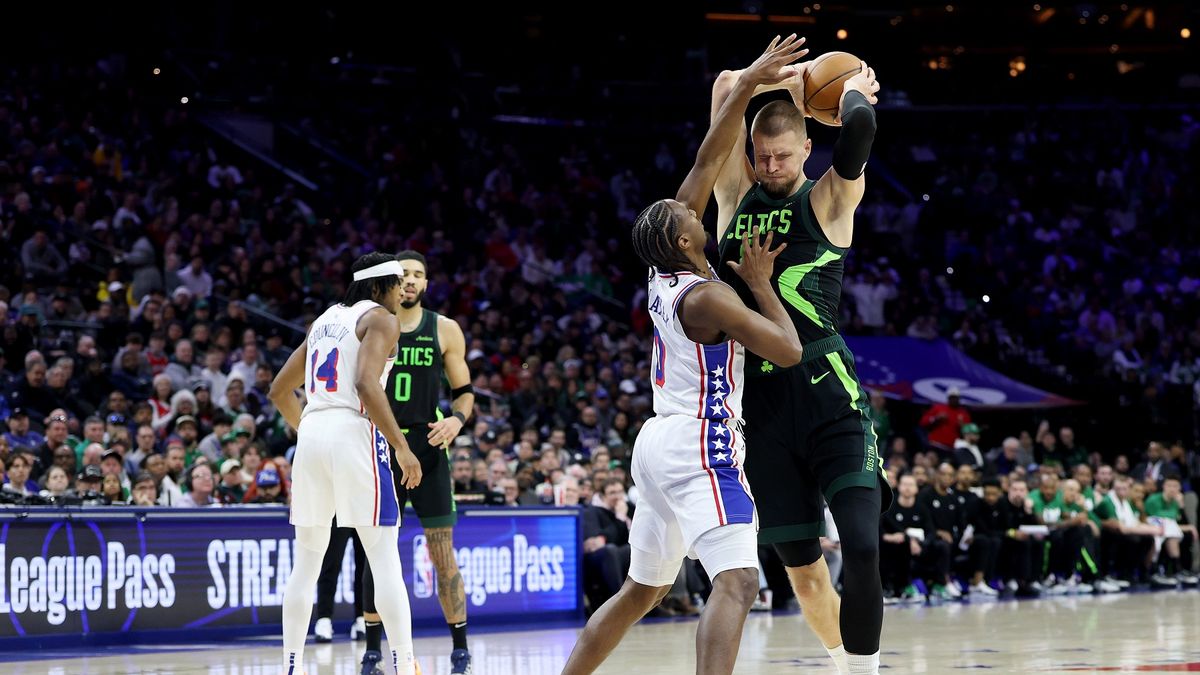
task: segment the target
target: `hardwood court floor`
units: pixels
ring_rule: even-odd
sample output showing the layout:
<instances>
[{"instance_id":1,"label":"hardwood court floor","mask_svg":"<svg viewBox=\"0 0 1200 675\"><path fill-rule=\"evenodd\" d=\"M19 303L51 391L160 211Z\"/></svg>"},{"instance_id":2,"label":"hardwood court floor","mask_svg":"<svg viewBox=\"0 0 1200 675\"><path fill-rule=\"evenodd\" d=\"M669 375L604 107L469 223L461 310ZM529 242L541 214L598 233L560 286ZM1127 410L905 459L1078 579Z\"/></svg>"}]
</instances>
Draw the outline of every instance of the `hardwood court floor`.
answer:
<instances>
[{"instance_id":1,"label":"hardwood court floor","mask_svg":"<svg viewBox=\"0 0 1200 675\"><path fill-rule=\"evenodd\" d=\"M1200 672L1200 591L1143 594L893 608L886 610L882 661L887 673L952 673L979 669L1007 673L1144 672ZM256 639L238 643L120 647L107 650L38 652L34 661L24 654L0 653L0 673L20 675L134 674L273 675L279 672L279 642ZM736 672L745 675L835 672L821 647L798 614L752 614L747 623ZM561 628L537 631L475 633L471 638L476 675L550 675L559 673L575 640L579 628ZM671 620L638 625L598 673L612 675L682 675L694 672L695 620ZM361 644L342 640L329 645L308 645L308 675L357 675ZM448 674L449 637L417 638L416 650L426 675Z\"/></svg>"}]
</instances>

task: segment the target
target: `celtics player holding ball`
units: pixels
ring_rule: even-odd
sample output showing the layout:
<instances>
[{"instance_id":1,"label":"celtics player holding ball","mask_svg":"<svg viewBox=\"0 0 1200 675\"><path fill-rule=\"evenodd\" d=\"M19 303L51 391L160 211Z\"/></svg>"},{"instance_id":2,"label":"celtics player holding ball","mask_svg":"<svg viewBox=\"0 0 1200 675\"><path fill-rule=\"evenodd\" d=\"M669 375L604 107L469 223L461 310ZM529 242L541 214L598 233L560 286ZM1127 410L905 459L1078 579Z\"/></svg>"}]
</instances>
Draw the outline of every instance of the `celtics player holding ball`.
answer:
<instances>
[{"instance_id":1,"label":"celtics player holding ball","mask_svg":"<svg viewBox=\"0 0 1200 675\"><path fill-rule=\"evenodd\" d=\"M464 583L454 553L452 534L457 517L450 474L448 446L459 434L474 409L474 397L465 356L465 337L457 322L420 306L428 284L425 257L416 251L404 251L396 255L404 270L402 281L403 299L397 315L402 329L385 390L396 419L408 443L421 464L424 480L412 491L403 487L401 470L393 465L398 503L410 501L424 529L431 560L436 570L438 598L453 638L451 674L471 673L471 658L466 645L466 608ZM373 675L380 659L381 623L374 611L373 581L369 568L364 574L364 614L367 630L367 650L362 663L362 674ZM450 383L452 402L452 414L446 418L438 407L443 379Z\"/></svg>"},{"instance_id":2,"label":"celtics player holding ball","mask_svg":"<svg viewBox=\"0 0 1200 675\"><path fill-rule=\"evenodd\" d=\"M788 369L746 350L744 412L747 450L745 471L756 499L760 544L772 544L782 560L807 622L821 640L841 673L877 673L883 606L879 567L879 516L893 499L881 465L867 397L856 376L853 358L837 328L843 264L851 246L855 211L865 191L864 171L876 129L874 105L879 87L872 69L862 62L851 65L837 89L839 136L834 146L832 167L815 181L805 175L804 164L812 150L805 123L803 83L812 76L820 60L793 65L796 76L770 88L788 88L796 102L773 101L758 111L750 128L754 163L745 156L745 135L727 159L713 190L718 204L719 271L751 310L759 307L752 293L727 264L742 259L742 240L754 227L770 233L788 248L776 259L771 284L792 320L804 348L803 362ZM844 559L844 593L840 599L833 589L818 541L824 530L823 507L827 504L838 527ZM713 118L728 96L738 73L725 71L713 86Z\"/></svg>"}]
</instances>

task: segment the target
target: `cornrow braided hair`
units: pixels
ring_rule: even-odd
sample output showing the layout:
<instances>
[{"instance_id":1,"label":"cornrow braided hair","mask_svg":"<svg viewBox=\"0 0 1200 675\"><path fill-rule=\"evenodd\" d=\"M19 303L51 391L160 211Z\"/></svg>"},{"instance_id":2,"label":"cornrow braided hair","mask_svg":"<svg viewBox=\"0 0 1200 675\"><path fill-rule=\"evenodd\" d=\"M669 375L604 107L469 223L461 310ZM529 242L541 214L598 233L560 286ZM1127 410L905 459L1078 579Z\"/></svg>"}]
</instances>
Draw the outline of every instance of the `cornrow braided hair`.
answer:
<instances>
[{"instance_id":1,"label":"cornrow braided hair","mask_svg":"<svg viewBox=\"0 0 1200 675\"><path fill-rule=\"evenodd\" d=\"M652 268L651 274L656 272L673 275L672 286L678 283L678 273L686 271L700 273L686 256L675 244L678 237L678 226L677 217L666 200L658 200L641 212L635 220L631 234L634 250L643 263Z\"/></svg>"}]
</instances>

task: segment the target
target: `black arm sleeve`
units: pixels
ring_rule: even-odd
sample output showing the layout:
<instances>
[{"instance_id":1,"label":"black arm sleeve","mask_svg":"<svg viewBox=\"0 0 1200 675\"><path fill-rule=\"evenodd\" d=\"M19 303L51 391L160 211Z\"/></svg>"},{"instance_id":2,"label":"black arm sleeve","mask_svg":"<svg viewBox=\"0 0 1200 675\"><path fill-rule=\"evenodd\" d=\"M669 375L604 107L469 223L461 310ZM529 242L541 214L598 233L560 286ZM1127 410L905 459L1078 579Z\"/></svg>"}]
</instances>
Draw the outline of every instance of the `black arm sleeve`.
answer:
<instances>
[{"instance_id":1,"label":"black arm sleeve","mask_svg":"<svg viewBox=\"0 0 1200 675\"><path fill-rule=\"evenodd\" d=\"M845 94L841 115L842 127L834 147L832 166L839 176L847 180L854 180L863 174L876 131L876 122L874 109L859 91L851 91Z\"/></svg>"}]
</instances>

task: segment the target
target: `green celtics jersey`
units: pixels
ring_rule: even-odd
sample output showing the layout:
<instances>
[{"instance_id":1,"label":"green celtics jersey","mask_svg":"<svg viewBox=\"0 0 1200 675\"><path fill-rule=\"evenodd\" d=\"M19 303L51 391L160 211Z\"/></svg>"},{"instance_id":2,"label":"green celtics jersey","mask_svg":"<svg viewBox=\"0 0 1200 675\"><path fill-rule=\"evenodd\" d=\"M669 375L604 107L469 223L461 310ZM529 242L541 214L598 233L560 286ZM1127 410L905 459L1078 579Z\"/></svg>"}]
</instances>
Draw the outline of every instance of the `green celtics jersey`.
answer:
<instances>
[{"instance_id":1,"label":"green celtics jersey","mask_svg":"<svg viewBox=\"0 0 1200 675\"><path fill-rule=\"evenodd\" d=\"M426 309L418 326L414 331L402 334L399 339L397 353L389 373L386 391L391 401L392 410L400 427L407 428L423 425L438 418L438 405L444 373L442 355L438 338L438 314Z\"/></svg>"},{"instance_id":2,"label":"green celtics jersey","mask_svg":"<svg viewBox=\"0 0 1200 675\"><path fill-rule=\"evenodd\" d=\"M723 239L719 242L720 270L724 280L734 287L747 306L757 311L757 305L749 288L725 262L741 260L741 244L743 237L755 227L760 228L762 234L773 232L773 247L787 242L787 249L776 259L774 274L775 290L792 319L801 342L806 346L838 335L838 314L846 249L832 245L817 222L810 204L810 194L815 182L809 179L792 195L780 199L772 198L764 192L760 184L755 184L744 197L737 209ZM747 365L762 359L747 353Z\"/></svg>"},{"instance_id":3,"label":"green celtics jersey","mask_svg":"<svg viewBox=\"0 0 1200 675\"><path fill-rule=\"evenodd\" d=\"M1033 503L1033 511L1035 515L1042 519L1043 523L1050 524L1058 522L1063 515L1066 506L1062 500L1061 491L1056 493L1051 499L1047 500L1040 490L1032 493L1029 497Z\"/></svg>"},{"instance_id":4,"label":"green celtics jersey","mask_svg":"<svg viewBox=\"0 0 1200 675\"><path fill-rule=\"evenodd\" d=\"M1176 502L1165 500L1161 493L1154 493L1145 499L1144 505L1147 516L1168 518L1178 521L1181 519L1181 510L1179 506Z\"/></svg>"}]
</instances>

